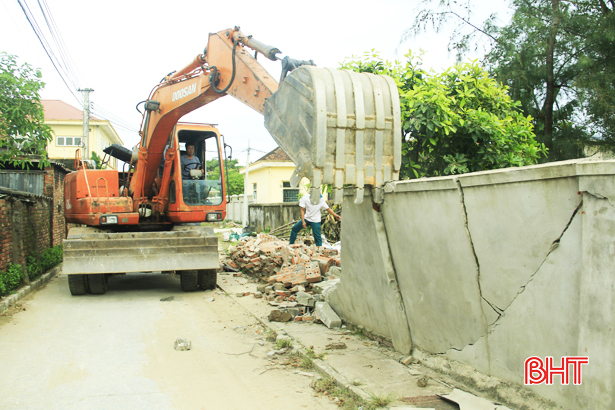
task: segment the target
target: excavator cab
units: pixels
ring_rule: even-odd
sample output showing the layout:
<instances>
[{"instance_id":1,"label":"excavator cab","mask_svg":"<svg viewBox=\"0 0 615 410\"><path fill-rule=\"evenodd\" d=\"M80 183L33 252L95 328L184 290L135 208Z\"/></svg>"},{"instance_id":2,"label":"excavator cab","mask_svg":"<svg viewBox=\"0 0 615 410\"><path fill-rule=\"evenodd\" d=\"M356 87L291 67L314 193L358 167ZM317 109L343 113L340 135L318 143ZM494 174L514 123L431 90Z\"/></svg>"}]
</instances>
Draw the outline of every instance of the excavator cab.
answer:
<instances>
[{"instance_id":1,"label":"excavator cab","mask_svg":"<svg viewBox=\"0 0 615 410\"><path fill-rule=\"evenodd\" d=\"M222 154L221 147L223 146L220 133L212 124L178 123L173 132L169 149L175 154L165 153L165 167L170 165L168 219L172 222L184 222L219 221L224 219L225 211L225 205L224 168L221 162Z\"/></svg>"},{"instance_id":2,"label":"excavator cab","mask_svg":"<svg viewBox=\"0 0 615 410\"><path fill-rule=\"evenodd\" d=\"M182 200L186 206L218 205L222 204L222 175L220 171L223 167L220 162L218 134L210 131L190 130L186 129L178 132L178 144L180 152L180 164L182 179ZM190 153L193 158L188 158Z\"/></svg>"}]
</instances>

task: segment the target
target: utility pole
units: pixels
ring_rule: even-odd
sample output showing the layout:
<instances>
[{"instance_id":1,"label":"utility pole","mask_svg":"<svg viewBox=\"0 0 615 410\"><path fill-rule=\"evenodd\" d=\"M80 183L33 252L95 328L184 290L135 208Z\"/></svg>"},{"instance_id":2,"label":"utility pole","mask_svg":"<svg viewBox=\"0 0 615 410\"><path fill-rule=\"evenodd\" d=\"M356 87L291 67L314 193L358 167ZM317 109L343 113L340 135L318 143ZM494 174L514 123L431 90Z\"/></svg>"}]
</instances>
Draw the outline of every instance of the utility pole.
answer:
<instances>
[{"instance_id":1,"label":"utility pole","mask_svg":"<svg viewBox=\"0 0 615 410\"><path fill-rule=\"evenodd\" d=\"M90 106L89 93L94 91L93 89L88 88L84 89L77 89L81 92L84 92L83 117L83 135L84 151L83 160L90 160L89 145L89 126Z\"/></svg>"},{"instance_id":2,"label":"utility pole","mask_svg":"<svg viewBox=\"0 0 615 410\"><path fill-rule=\"evenodd\" d=\"M249 160L250 152L250 140L248 140L247 158L246 165L246 169L244 181L244 208L243 212L242 225L246 228L249 224L249 217L248 198L247 191L248 193L249 177L249 168L250 164Z\"/></svg>"}]
</instances>

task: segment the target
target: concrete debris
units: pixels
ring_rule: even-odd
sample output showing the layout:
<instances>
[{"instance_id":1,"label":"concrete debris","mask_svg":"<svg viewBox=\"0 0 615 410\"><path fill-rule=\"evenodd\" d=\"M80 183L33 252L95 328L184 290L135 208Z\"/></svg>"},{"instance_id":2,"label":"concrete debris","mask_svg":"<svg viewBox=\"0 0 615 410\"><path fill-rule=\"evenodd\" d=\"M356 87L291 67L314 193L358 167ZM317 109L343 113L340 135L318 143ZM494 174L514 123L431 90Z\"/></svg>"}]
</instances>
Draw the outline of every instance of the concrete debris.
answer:
<instances>
[{"instance_id":1,"label":"concrete debris","mask_svg":"<svg viewBox=\"0 0 615 410\"><path fill-rule=\"evenodd\" d=\"M216 299L214 297L212 297L206 300L209 302L212 302Z\"/></svg>"},{"instance_id":2,"label":"concrete debris","mask_svg":"<svg viewBox=\"0 0 615 410\"><path fill-rule=\"evenodd\" d=\"M287 322L291 320L292 319L292 315L288 312L277 309L271 311L268 317L269 321L283 322Z\"/></svg>"},{"instance_id":3,"label":"concrete debris","mask_svg":"<svg viewBox=\"0 0 615 410\"><path fill-rule=\"evenodd\" d=\"M269 316L270 321L313 323L325 323L329 328L341 326L341 320L328 305L321 307L322 312L318 314L316 305L321 302L326 302L340 281L341 272L339 251L323 247L307 246L305 240L292 245L271 235L261 233L256 237L251 237L230 247L228 251L230 256L223 260L223 264L230 267L261 278L266 284L258 284L254 297L263 299L276 308ZM247 295L238 293L238 297Z\"/></svg>"},{"instance_id":4,"label":"concrete debris","mask_svg":"<svg viewBox=\"0 0 615 410\"><path fill-rule=\"evenodd\" d=\"M191 350L191 343L188 339L184 338L179 338L175 341L174 345L174 349L177 350L182 351Z\"/></svg>"},{"instance_id":5,"label":"concrete debris","mask_svg":"<svg viewBox=\"0 0 615 410\"><path fill-rule=\"evenodd\" d=\"M296 297L295 295L296 303L297 303L304 306L314 307L315 305L315 299L311 294L304 292L297 292Z\"/></svg>"},{"instance_id":6,"label":"concrete debris","mask_svg":"<svg viewBox=\"0 0 615 410\"><path fill-rule=\"evenodd\" d=\"M426 387L428 383L429 379L429 375L425 375L423 376L417 380L417 385L422 388Z\"/></svg>"},{"instance_id":7,"label":"concrete debris","mask_svg":"<svg viewBox=\"0 0 615 410\"><path fill-rule=\"evenodd\" d=\"M401 360L401 363L407 366L413 363L415 359L414 358L413 356L409 356Z\"/></svg>"},{"instance_id":8,"label":"concrete debris","mask_svg":"<svg viewBox=\"0 0 615 410\"><path fill-rule=\"evenodd\" d=\"M315 306L315 315L329 328L333 328L342 326L341 320L337 314L333 310L328 303L324 302L317 302Z\"/></svg>"},{"instance_id":9,"label":"concrete debris","mask_svg":"<svg viewBox=\"0 0 615 410\"><path fill-rule=\"evenodd\" d=\"M269 283L282 282L288 287L318 282L325 276L332 266L340 266L341 262L338 250L308 246L300 242L290 245L285 241L278 240L275 236L264 234L259 234L256 238L252 237L244 242L240 242L235 246L229 247L230 259L223 260L224 264L249 274L270 277Z\"/></svg>"},{"instance_id":10,"label":"concrete debris","mask_svg":"<svg viewBox=\"0 0 615 410\"><path fill-rule=\"evenodd\" d=\"M322 294L326 289L333 288L333 291L340 282L340 279L336 278L337 279L328 279L330 280L320 282L312 285L312 290L313 290L315 294Z\"/></svg>"},{"instance_id":11,"label":"concrete debris","mask_svg":"<svg viewBox=\"0 0 615 410\"><path fill-rule=\"evenodd\" d=\"M452 393L445 395L437 395L443 398L458 404L461 410L510 410L509 408L499 404L473 395L458 389L453 389Z\"/></svg>"},{"instance_id":12,"label":"concrete debris","mask_svg":"<svg viewBox=\"0 0 615 410\"><path fill-rule=\"evenodd\" d=\"M325 350L344 349L348 348L347 347L347 345L343 342L334 342L329 344L328 343L325 347Z\"/></svg>"}]
</instances>

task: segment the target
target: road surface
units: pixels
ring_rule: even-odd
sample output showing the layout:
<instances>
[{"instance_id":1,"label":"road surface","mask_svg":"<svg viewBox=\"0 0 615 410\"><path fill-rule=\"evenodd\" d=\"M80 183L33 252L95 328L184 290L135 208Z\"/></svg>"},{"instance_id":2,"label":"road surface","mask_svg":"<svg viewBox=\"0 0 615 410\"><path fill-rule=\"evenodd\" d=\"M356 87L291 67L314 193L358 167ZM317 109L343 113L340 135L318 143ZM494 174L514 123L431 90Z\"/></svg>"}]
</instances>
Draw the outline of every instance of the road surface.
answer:
<instances>
[{"instance_id":1,"label":"road surface","mask_svg":"<svg viewBox=\"0 0 615 410\"><path fill-rule=\"evenodd\" d=\"M60 410L79 409L215 410L250 409L337 409L327 398L315 397L310 385L311 379L291 368L272 368L266 358L272 344L264 340L264 331L252 315L219 290L189 293L181 293L178 276L156 274L133 274L111 278L106 295L70 296L65 275L57 276L43 289L28 296L19 303L26 309L8 317L0 317L0 408L5 410L56 409ZM173 344L177 338L187 338L193 343L190 351L176 351ZM174 300L160 301L170 297Z\"/></svg>"}]
</instances>

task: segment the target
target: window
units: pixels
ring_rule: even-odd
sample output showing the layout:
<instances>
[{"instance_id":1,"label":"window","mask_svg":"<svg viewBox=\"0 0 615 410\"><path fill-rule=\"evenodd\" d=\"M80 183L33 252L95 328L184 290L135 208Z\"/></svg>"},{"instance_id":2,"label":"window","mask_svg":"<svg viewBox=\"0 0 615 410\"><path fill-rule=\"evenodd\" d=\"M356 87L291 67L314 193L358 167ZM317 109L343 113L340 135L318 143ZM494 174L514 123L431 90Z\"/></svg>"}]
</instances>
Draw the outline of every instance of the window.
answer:
<instances>
[{"instance_id":1,"label":"window","mask_svg":"<svg viewBox=\"0 0 615 410\"><path fill-rule=\"evenodd\" d=\"M80 137L56 137L56 145L59 146L81 146L81 142L82 138Z\"/></svg>"},{"instance_id":2,"label":"window","mask_svg":"<svg viewBox=\"0 0 615 410\"><path fill-rule=\"evenodd\" d=\"M253 197L255 204L257 201L257 184L255 183L253 183Z\"/></svg>"},{"instance_id":3,"label":"window","mask_svg":"<svg viewBox=\"0 0 615 410\"><path fill-rule=\"evenodd\" d=\"M299 200L299 189L291 189L291 185L289 181L285 181L281 184L283 184L283 201L284 203L291 202L298 202Z\"/></svg>"}]
</instances>

